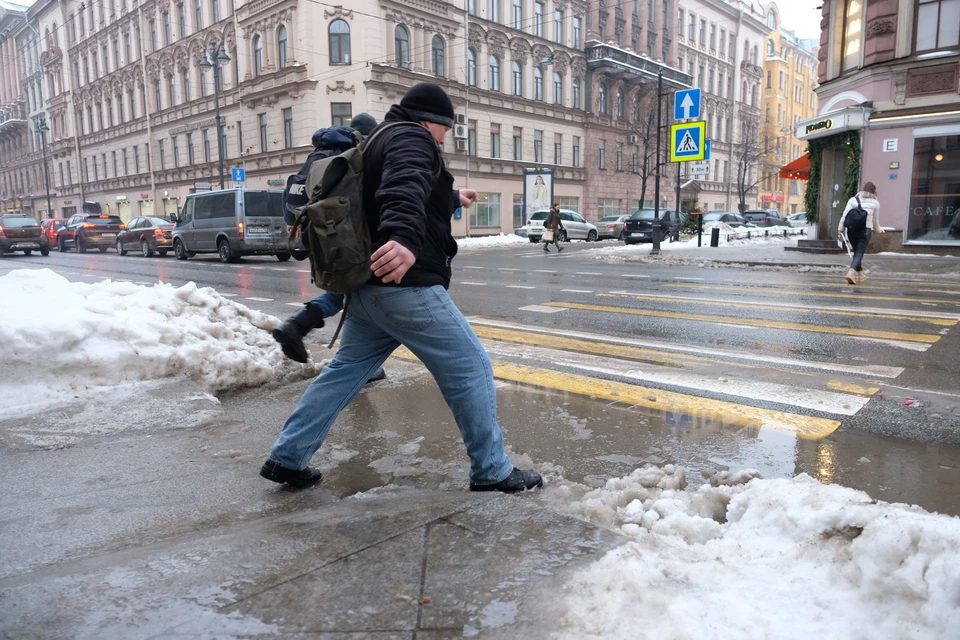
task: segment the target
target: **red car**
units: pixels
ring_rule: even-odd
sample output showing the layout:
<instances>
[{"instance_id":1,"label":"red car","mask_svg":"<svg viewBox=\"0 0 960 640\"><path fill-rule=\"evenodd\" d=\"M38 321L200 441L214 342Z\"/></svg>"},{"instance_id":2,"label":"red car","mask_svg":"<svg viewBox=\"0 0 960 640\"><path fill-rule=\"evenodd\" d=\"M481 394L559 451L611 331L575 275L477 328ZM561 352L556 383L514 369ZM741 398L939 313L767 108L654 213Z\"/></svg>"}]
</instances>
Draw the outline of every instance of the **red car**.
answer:
<instances>
[{"instance_id":1,"label":"red car","mask_svg":"<svg viewBox=\"0 0 960 640\"><path fill-rule=\"evenodd\" d=\"M58 242L57 235L58 231L66 221L65 217L40 220L40 225L43 231L43 235L47 240L49 247L57 246Z\"/></svg>"}]
</instances>

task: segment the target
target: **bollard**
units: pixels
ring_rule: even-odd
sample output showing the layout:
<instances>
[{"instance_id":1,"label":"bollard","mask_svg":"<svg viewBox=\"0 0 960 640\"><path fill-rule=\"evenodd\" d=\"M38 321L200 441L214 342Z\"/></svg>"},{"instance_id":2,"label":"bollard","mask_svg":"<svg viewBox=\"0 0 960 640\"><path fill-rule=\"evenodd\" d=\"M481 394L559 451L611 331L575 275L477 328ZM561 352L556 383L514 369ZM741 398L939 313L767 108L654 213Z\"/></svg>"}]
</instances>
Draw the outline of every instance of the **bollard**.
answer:
<instances>
[{"instance_id":1,"label":"bollard","mask_svg":"<svg viewBox=\"0 0 960 640\"><path fill-rule=\"evenodd\" d=\"M711 234L710 247L719 247L719 242L720 228L714 228L711 230Z\"/></svg>"}]
</instances>

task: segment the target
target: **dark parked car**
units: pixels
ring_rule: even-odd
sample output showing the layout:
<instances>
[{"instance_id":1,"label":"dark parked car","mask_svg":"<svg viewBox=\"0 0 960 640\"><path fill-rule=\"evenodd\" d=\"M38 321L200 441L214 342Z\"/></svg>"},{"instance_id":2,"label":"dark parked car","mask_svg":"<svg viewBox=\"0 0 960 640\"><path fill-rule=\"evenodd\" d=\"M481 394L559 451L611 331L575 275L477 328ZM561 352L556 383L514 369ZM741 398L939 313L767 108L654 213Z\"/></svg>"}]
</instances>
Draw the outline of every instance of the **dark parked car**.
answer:
<instances>
[{"instance_id":1,"label":"dark parked car","mask_svg":"<svg viewBox=\"0 0 960 640\"><path fill-rule=\"evenodd\" d=\"M41 228L43 229L43 234L47 241L48 246L51 247L57 246L57 235L59 230L66 221L66 218L48 218L40 221Z\"/></svg>"},{"instance_id":2,"label":"dark parked car","mask_svg":"<svg viewBox=\"0 0 960 640\"><path fill-rule=\"evenodd\" d=\"M35 249L45 256L49 254L49 245L43 235L40 223L32 217L20 214L5 214L0 216L0 255L14 251L22 251L26 255L30 255Z\"/></svg>"},{"instance_id":3,"label":"dark parked car","mask_svg":"<svg viewBox=\"0 0 960 640\"><path fill-rule=\"evenodd\" d=\"M756 227L757 224L747 221L744 217L732 212L714 212L705 214L704 213L703 220L704 225L711 222L723 222L734 228L743 227Z\"/></svg>"},{"instance_id":4,"label":"dark parked car","mask_svg":"<svg viewBox=\"0 0 960 640\"><path fill-rule=\"evenodd\" d=\"M75 247L80 254L91 248L97 248L102 253L106 252L108 248L114 247L118 235L127 227L121 221L120 217L115 215L88 213L82 213L71 216L58 233L58 249L63 252L70 247Z\"/></svg>"},{"instance_id":5,"label":"dark parked car","mask_svg":"<svg viewBox=\"0 0 960 640\"><path fill-rule=\"evenodd\" d=\"M652 232L655 213L655 209L640 209L624 221L625 225L623 237L625 244L633 244L641 242L653 242ZM669 238L678 236L683 214L673 210L660 210L659 215L661 230L661 243Z\"/></svg>"},{"instance_id":6,"label":"dark parked car","mask_svg":"<svg viewBox=\"0 0 960 640\"><path fill-rule=\"evenodd\" d=\"M782 226L789 227L790 225L789 221L776 209L770 209L766 210L748 210L743 212L743 217L746 221L751 222L760 227Z\"/></svg>"},{"instance_id":7,"label":"dark parked car","mask_svg":"<svg viewBox=\"0 0 960 640\"><path fill-rule=\"evenodd\" d=\"M117 236L116 243L116 250L121 255L126 255L129 250L139 250L144 257L151 257L156 253L164 257L173 246L172 233L174 224L162 218L145 216L132 219L126 229Z\"/></svg>"}]
</instances>

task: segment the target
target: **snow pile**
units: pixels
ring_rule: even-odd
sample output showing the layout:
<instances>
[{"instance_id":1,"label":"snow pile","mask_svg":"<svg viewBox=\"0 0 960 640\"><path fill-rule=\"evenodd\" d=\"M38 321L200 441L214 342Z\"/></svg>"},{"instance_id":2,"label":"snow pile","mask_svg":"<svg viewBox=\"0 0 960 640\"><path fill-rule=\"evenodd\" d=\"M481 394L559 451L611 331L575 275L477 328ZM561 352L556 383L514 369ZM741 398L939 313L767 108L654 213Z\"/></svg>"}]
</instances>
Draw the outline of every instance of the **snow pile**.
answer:
<instances>
[{"instance_id":1,"label":"snow pile","mask_svg":"<svg viewBox=\"0 0 960 640\"><path fill-rule=\"evenodd\" d=\"M796 245L800 229L796 228L777 227L778 235L774 235L774 228L769 236L757 235L758 229L750 229L752 237L746 238L747 231L730 228L729 232L721 231L719 248L749 245ZM602 260L632 260L648 257L652 246L649 242L630 245L602 246L595 249L589 249L591 257ZM669 241L661 242L660 247L662 252L680 252L697 248L698 236L695 234L679 241ZM709 247L710 239L710 232L705 228L702 235L702 246ZM783 236L783 230L787 231L787 237ZM730 226L722 222L721 226Z\"/></svg>"},{"instance_id":2,"label":"snow pile","mask_svg":"<svg viewBox=\"0 0 960 640\"><path fill-rule=\"evenodd\" d=\"M93 284L72 283L49 269L12 271L0 280L0 370L17 374L5 378L5 417L12 417L72 398L85 390L131 382L186 376L211 391L256 386L281 378L316 374L316 365L297 365L286 359L269 331L280 322L274 317L260 313L226 299L210 288L199 288L193 283L178 287L161 283L150 287L107 281Z\"/></svg>"},{"instance_id":3,"label":"snow pile","mask_svg":"<svg viewBox=\"0 0 960 640\"><path fill-rule=\"evenodd\" d=\"M960 519L928 513L918 507L874 501L865 493L837 485L822 485L805 474L793 479L760 480L754 471L718 474L695 492L684 492L685 478L682 469L669 465L662 468L648 466L625 477L609 480L605 487L591 491L580 485L561 484L549 497L566 510L634 538L581 573L566 586L567 613L562 639L713 638L955 638L960 624Z\"/></svg>"},{"instance_id":4,"label":"snow pile","mask_svg":"<svg viewBox=\"0 0 960 640\"><path fill-rule=\"evenodd\" d=\"M506 235L505 234L478 237L458 238L457 242L459 249L463 250L478 249L493 247L500 247L517 244L525 243L529 243L529 240L514 234Z\"/></svg>"}]
</instances>

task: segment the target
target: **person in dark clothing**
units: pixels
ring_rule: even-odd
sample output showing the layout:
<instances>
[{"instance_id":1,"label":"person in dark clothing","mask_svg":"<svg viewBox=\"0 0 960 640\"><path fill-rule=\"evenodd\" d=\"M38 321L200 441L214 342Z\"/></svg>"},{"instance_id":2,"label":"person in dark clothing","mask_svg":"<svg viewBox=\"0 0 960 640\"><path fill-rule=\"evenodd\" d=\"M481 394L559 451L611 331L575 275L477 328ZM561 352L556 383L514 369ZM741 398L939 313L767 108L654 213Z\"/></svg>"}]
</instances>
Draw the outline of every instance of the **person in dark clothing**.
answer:
<instances>
[{"instance_id":1,"label":"person in dark clothing","mask_svg":"<svg viewBox=\"0 0 960 640\"><path fill-rule=\"evenodd\" d=\"M492 364L478 337L446 292L451 278L451 261L457 253L457 244L451 234L451 217L456 206L468 207L478 199L475 190L453 190L453 176L447 171L438 145L455 122L452 103L439 85L424 82L411 88L398 105L392 106L380 127L387 128L364 151L363 204L375 245L371 280L351 295L338 352L305 393L284 427L261 471L262 477L301 488L322 480L320 472L306 465L323 443L339 412L357 395L367 377L401 344L414 353L433 375L456 420L471 460L470 489L474 491L523 492L543 485L539 474L514 468L506 454L496 415L496 394Z\"/></svg>"},{"instance_id":2,"label":"person in dark clothing","mask_svg":"<svg viewBox=\"0 0 960 640\"><path fill-rule=\"evenodd\" d=\"M552 242L556 246L558 253L562 252L563 248L560 243L560 232L563 228L561 220L560 208L558 203L554 203L546 220L544 226L545 229L552 231L554 240ZM543 242L543 250L548 253L551 242Z\"/></svg>"},{"instance_id":3,"label":"person in dark clothing","mask_svg":"<svg viewBox=\"0 0 960 640\"><path fill-rule=\"evenodd\" d=\"M305 188L310 169L314 161L340 154L355 146L377 126L376 120L368 114L362 112L352 119L351 127L337 126L317 130L312 137L314 148L297 174L290 176L283 194L284 217L289 233L295 222L298 209L306 205L310 199ZM311 330L324 327L324 319L340 312L343 307L343 295L324 293L305 304L303 308L288 319L271 333L281 346L284 354L294 361L305 363L309 361L309 354L302 340ZM369 381L381 380L387 376L381 367L371 377Z\"/></svg>"}]
</instances>

